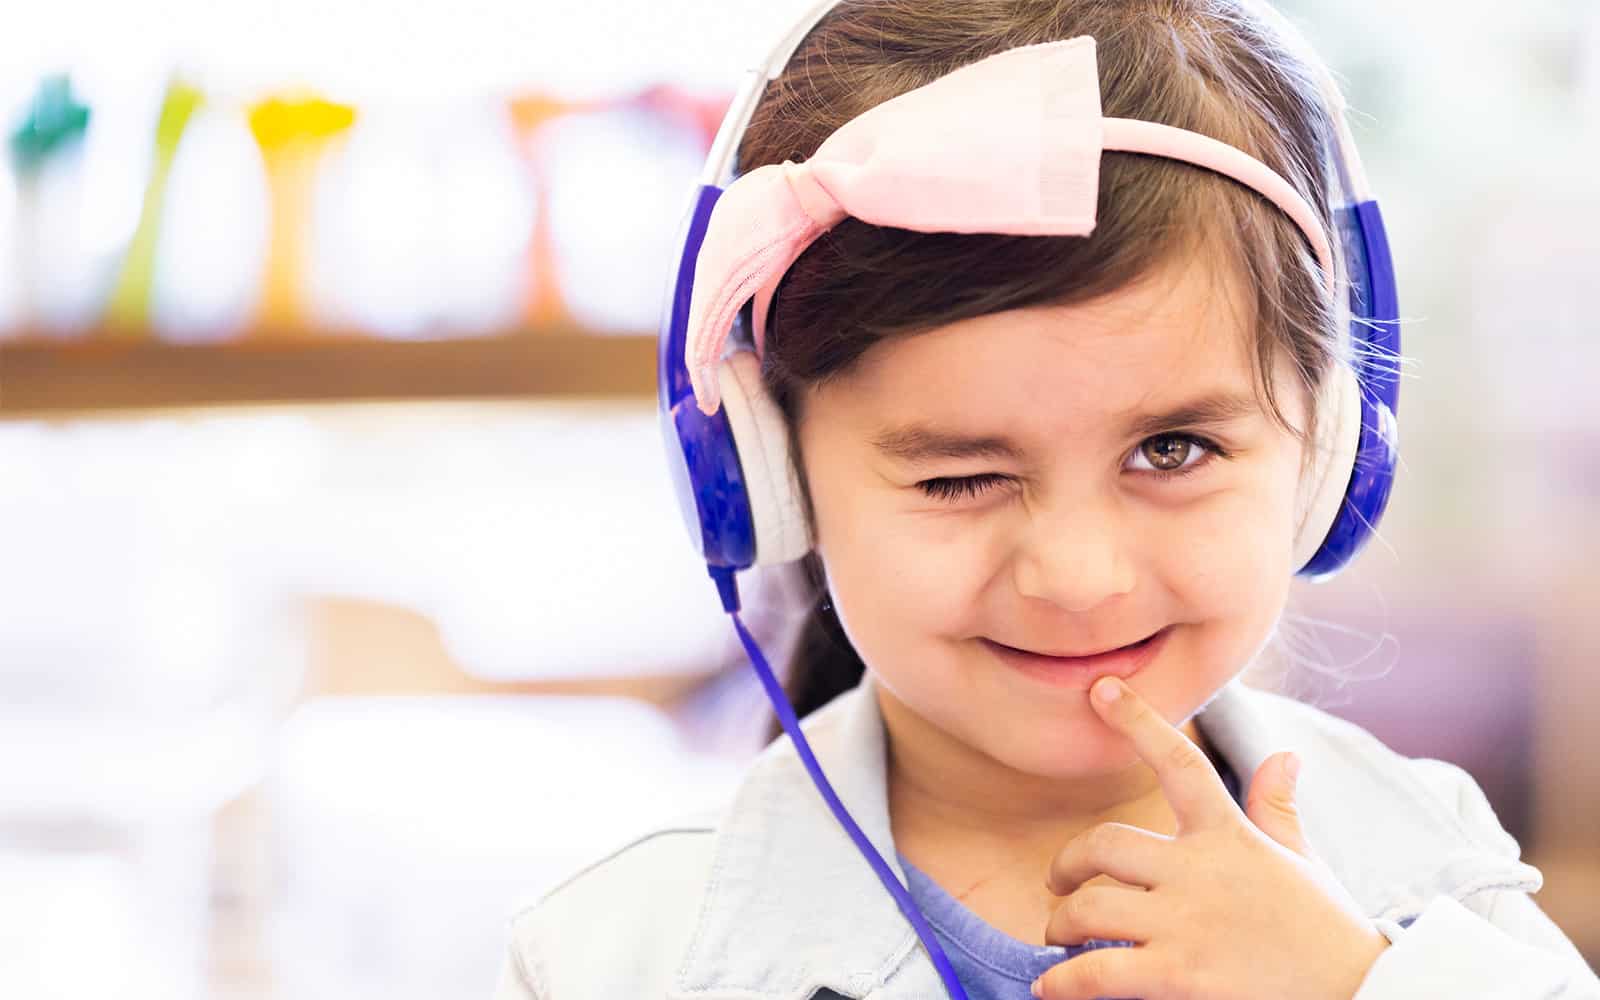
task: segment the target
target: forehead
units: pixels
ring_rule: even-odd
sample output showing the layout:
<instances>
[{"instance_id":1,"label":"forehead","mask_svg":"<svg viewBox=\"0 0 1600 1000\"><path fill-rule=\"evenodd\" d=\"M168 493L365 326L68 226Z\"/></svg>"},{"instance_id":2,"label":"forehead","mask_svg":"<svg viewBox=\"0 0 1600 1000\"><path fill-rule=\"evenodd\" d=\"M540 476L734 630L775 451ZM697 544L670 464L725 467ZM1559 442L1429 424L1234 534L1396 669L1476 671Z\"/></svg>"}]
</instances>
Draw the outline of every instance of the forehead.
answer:
<instances>
[{"instance_id":1,"label":"forehead","mask_svg":"<svg viewBox=\"0 0 1600 1000\"><path fill-rule=\"evenodd\" d=\"M874 346L847 376L814 393L817 402L846 407L857 418L893 422L931 419L1045 433L1084 431L1203 394L1254 395L1252 308L1232 272L1191 260L1189 264L1162 269L1112 294L1083 303L1036 306L966 319L922 333L885 340Z\"/></svg>"}]
</instances>

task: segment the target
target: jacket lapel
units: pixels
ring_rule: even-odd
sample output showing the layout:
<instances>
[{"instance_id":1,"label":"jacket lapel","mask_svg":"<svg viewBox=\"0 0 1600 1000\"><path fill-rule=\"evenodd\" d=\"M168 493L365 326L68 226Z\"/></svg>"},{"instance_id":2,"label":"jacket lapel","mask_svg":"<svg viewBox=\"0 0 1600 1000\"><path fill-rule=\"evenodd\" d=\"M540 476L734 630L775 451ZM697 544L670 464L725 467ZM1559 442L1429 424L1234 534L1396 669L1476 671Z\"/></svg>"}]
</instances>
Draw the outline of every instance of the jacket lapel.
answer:
<instances>
[{"instance_id":1,"label":"jacket lapel","mask_svg":"<svg viewBox=\"0 0 1600 1000\"><path fill-rule=\"evenodd\" d=\"M817 792L786 734L767 747L753 762L718 831L710 878L695 933L670 996L706 1000L722 996L779 1000L806 1000L825 987L848 997L861 997L884 982L911 954L917 941L893 900ZM904 876L896 857L888 818L884 731L869 679L805 719L801 727L842 803L903 885Z\"/></svg>"},{"instance_id":2,"label":"jacket lapel","mask_svg":"<svg viewBox=\"0 0 1600 1000\"><path fill-rule=\"evenodd\" d=\"M904 916L819 795L787 736L781 736L754 760L719 828L710 877L694 935L669 995L678 1000L807 1000L828 990L848 999L903 1000L943 995L944 989ZM1277 750L1294 749L1303 759L1300 795L1303 824L1311 845L1370 916L1396 919L1418 913L1435 894L1468 894L1476 884L1538 890L1539 872L1516 860L1516 844L1507 834L1488 845L1397 755L1360 728L1288 698L1247 687L1235 678L1195 718L1207 739L1235 770L1245 790L1260 763ZM807 739L841 801L903 885L888 819L885 732L870 676L803 722Z\"/></svg>"}]
</instances>

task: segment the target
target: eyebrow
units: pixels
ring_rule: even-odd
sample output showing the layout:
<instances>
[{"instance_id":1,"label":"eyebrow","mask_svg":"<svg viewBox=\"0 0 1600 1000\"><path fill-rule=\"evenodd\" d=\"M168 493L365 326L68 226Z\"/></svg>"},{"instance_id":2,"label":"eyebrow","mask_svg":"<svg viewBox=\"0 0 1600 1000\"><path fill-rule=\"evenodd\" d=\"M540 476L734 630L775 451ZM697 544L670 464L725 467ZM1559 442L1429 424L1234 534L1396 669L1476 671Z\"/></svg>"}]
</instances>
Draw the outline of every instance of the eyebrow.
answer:
<instances>
[{"instance_id":1,"label":"eyebrow","mask_svg":"<svg viewBox=\"0 0 1600 1000\"><path fill-rule=\"evenodd\" d=\"M972 436L941 431L928 425L914 423L885 430L873 437L872 442L884 454L911 463L942 459L1019 459L1025 449L1004 435ZM1128 436L1147 437L1184 428L1216 427L1262 411L1254 396L1220 393L1189 401L1170 411L1136 415L1127 425Z\"/></svg>"}]
</instances>

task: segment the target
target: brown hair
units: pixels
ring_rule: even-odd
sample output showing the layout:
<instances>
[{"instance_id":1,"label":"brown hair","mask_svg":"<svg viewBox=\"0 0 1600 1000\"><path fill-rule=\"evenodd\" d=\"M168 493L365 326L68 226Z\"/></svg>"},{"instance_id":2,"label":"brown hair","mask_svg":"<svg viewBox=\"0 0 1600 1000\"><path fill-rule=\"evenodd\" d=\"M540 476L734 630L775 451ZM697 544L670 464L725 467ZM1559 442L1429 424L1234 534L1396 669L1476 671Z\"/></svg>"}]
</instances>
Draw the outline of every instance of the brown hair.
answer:
<instances>
[{"instance_id":1,"label":"brown hair","mask_svg":"<svg viewBox=\"0 0 1600 1000\"><path fill-rule=\"evenodd\" d=\"M1340 347L1337 316L1313 252L1299 229L1258 193L1200 167L1159 157L1107 152L1102 161L1096 229L1088 237L1038 237L910 232L847 219L813 244L784 276L769 313L762 378L788 422L791 451L804 486L804 470L796 432L805 388L846 373L874 343L985 314L1039 304L1072 304L1119 291L1182 256L1202 253L1253 288L1254 382L1271 416L1303 440L1314 440L1315 424L1298 430L1283 417L1270 377L1275 357L1286 357L1312 400L1316 398ZM1336 130L1307 54L1246 0L843 0L805 39L781 76L768 85L737 151L739 173L782 160L803 161L838 127L873 106L989 55L1022 45L1088 35L1096 39L1104 116L1157 121L1205 134L1245 150L1275 170L1306 198L1330 234L1328 156ZM829 606L821 562L813 552L802 567L818 593L793 656L787 685L798 715L804 715L860 681L864 667Z\"/></svg>"}]
</instances>

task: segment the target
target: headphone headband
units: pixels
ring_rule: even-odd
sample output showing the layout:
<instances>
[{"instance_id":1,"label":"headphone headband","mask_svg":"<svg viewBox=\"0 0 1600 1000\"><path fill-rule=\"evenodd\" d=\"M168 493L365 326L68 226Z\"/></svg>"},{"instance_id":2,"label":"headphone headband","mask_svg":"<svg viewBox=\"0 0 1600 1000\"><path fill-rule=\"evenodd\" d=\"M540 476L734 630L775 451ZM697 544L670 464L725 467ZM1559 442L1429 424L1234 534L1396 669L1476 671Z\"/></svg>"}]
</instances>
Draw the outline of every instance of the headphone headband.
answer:
<instances>
[{"instance_id":1,"label":"headphone headband","mask_svg":"<svg viewBox=\"0 0 1600 1000\"><path fill-rule=\"evenodd\" d=\"M701 183L723 187L729 182L738 143L748 125L768 83L780 76L810 33L842 0L816 0L800 16L759 63L746 70L710 150L701 175ZM1336 123L1336 141L1333 148L1335 170L1345 200L1352 204L1372 199L1372 194L1358 149L1348 128L1345 112L1348 106L1342 90L1317 58L1311 57L1310 48L1303 35L1282 13L1269 5L1262 4L1257 7L1259 13L1271 20L1283 35L1306 54L1305 63L1317 73L1319 89Z\"/></svg>"}]
</instances>

